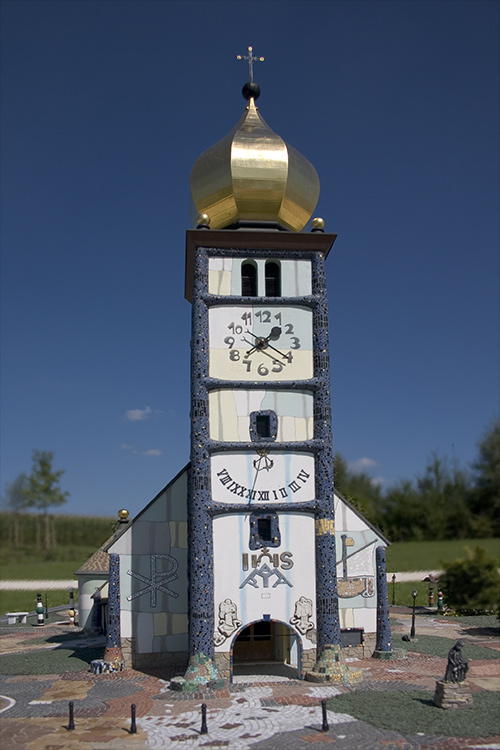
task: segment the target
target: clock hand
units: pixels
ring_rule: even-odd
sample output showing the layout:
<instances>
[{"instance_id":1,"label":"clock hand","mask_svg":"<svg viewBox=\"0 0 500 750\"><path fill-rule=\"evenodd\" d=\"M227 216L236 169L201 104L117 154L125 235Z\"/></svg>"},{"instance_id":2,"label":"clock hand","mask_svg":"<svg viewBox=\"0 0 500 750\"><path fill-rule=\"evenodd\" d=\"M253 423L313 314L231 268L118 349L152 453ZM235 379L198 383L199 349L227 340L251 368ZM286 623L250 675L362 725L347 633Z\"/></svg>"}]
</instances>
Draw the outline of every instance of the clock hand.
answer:
<instances>
[{"instance_id":1,"label":"clock hand","mask_svg":"<svg viewBox=\"0 0 500 750\"><path fill-rule=\"evenodd\" d=\"M258 350L262 351L267 348L271 348L282 356L285 356L269 343L270 339L274 341L278 340L281 334L281 328L276 326L272 328L270 334L266 337L262 337L258 336L252 332L247 329L246 333L254 337L256 340L252 349L247 352L248 353L244 356L248 356L258 349Z\"/></svg>"},{"instance_id":2,"label":"clock hand","mask_svg":"<svg viewBox=\"0 0 500 750\"><path fill-rule=\"evenodd\" d=\"M251 354L255 351L257 350L257 346L252 346L252 348L245 353L244 358L248 357ZM242 336L242 340L246 342L247 344L251 344L253 343L249 341L243 337Z\"/></svg>"},{"instance_id":3,"label":"clock hand","mask_svg":"<svg viewBox=\"0 0 500 750\"><path fill-rule=\"evenodd\" d=\"M287 358L287 355L284 354L274 347L272 345L268 344L267 348L269 348L281 355L283 358Z\"/></svg>"},{"instance_id":4,"label":"clock hand","mask_svg":"<svg viewBox=\"0 0 500 750\"><path fill-rule=\"evenodd\" d=\"M267 472L273 467L274 463L273 459L268 458L269 450L267 449L261 449L257 451L259 458L253 461L253 465L255 470L255 474L252 486L252 494L255 490L260 470L261 472L264 468ZM250 505L252 495L251 495L249 501Z\"/></svg>"}]
</instances>

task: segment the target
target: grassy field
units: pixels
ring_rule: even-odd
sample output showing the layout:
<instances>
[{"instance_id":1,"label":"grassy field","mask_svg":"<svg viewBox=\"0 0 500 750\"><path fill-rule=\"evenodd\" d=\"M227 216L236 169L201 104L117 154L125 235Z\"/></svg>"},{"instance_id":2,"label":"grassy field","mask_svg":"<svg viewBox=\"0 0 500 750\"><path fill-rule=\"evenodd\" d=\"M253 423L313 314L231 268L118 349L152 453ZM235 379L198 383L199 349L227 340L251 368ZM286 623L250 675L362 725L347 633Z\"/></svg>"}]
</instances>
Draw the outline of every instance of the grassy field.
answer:
<instances>
[{"instance_id":1,"label":"grassy field","mask_svg":"<svg viewBox=\"0 0 500 750\"><path fill-rule=\"evenodd\" d=\"M443 710L434 705L433 693L416 690L407 690L395 691L357 690L349 694L340 695L328 700L327 706L331 711L348 714L379 728L395 730L405 734L412 734L420 732L428 732L431 726L432 734L453 737L486 737L500 734L500 715L498 711L498 694L492 692L474 693L474 706L465 710Z\"/></svg>"},{"instance_id":2,"label":"grassy field","mask_svg":"<svg viewBox=\"0 0 500 750\"><path fill-rule=\"evenodd\" d=\"M0 617L9 611L34 611L36 604L36 591L26 591L12 590L0 591ZM413 589L418 591L416 602L417 606L428 606L428 584L419 582L396 583L395 590L395 604L411 606L413 601L412 594ZM58 590L42 591L44 605L46 593L49 607L67 603L69 599L68 590ZM392 604L392 583L389 583L388 588L389 603ZM437 607L437 590L434 594L434 602ZM77 591L75 587L75 600L77 596ZM51 576L43 576L48 578Z\"/></svg>"},{"instance_id":3,"label":"grassy field","mask_svg":"<svg viewBox=\"0 0 500 750\"><path fill-rule=\"evenodd\" d=\"M37 555L33 550L15 551L8 551L4 548L0 557L0 580L74 580L75 571L94 553L96 548L88 545L73 546L65 545L57 548L57 560L43 560L44 554ZM422 579L429 570L442 569L443 562L449 562L464 555L466 546L472 549L478 546L485 548L489 555L500 557L500 539L478 539L472 540L395 543L387 549L387 572L422 571ZM8 611L33 610L36 592L24 591L0 591L0 616ZM417 605L423 606L428 604L428 584L420 581L407 583L396 581L394 602L399 605L412 605L412 590L417 590ZM68 591L48 591L49 607L68 602ZM389 604L393 604L393 587L390 581L388 587ZM434 590L434 602L437 606L437 591Z\"/></svg>"},{"instance_id":4,"label":"grassy field","mask_svg":"<svg viewBox=\"0 0 500 750\"><path fill-rule=\"evenodd\" d=\"M469 540L396 543L387 548L387 572L421 571L425 573L431 570L442 569L443 562L450 562L465 555L465 548L483 547L489 555L498 557L500 566L500 539L475 539ZM38 554L32 550L6 552L5 548L0 556L0 580L47 579L55 580L62 579L73 580L75 571L94 553L97 547L83 546L59 546L56 552L57 560L44 559L44 553Z\"/></svg>"},{"instance_id":5,"label":"grassy field","mask_svg":"<svg viewBox=\"0 0 500 750\"><path fill-rule=\"evenodd\" d=\"M7 612L24 611L33 612L36 607L36 597L37 591L4 591L0 590L0 617L5 615ZM68 590L51 590L46 592L41 591L43 603L45 607L47 597L47 606L52 607L62 605L69 605L69 595ZM75 587L74 596L75 604L78 600L78 592Z\"/></svg>"},{"instance_id":6,"label":"grassy field","mask_svg":"<svg viewBox=\"0 0 500 750\"><path fill-rule=\"evenodd\" d=\"M98 549L89 545L81 546L59 546L55 552L56 559L50 559L54 554L48 555L43 552L39 554L33 549L9 551L4 548L0 556L0 580L44 580L73 580L75 573L88 558Z\"/></svg>"},{"instance_id":7,"label":"grassy field","mask_svg":"<svg viewBox=\"0 0 500 750\"><path fill-rule=\"evenodd\" d=\"M500 538L478 539L396 543L388 548L386 554L387 572L420 571L441 570L444 562L450 562L465 556L465 548L483 547L490 556L499 558L500 565Z\"/></svg>"}]
</instances>

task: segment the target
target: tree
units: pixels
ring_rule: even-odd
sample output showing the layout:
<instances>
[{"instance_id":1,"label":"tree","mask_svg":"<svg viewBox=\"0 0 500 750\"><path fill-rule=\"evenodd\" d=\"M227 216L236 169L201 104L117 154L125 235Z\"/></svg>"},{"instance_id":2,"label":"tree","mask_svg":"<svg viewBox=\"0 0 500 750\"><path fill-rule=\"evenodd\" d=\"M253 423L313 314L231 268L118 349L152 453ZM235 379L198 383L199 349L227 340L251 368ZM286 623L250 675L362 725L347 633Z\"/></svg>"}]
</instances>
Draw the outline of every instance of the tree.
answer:
<instances>
[{"instance_id":1,"label":"tree","mask_svg":"<svg viewBox=\"0 0 500 750\"><path fill-rule=\"evenodd\" d=\"M473 513L482 518L486 525L483 535L494 536L500 536L500 419L495 419L487 429L478 444L479 455L473 467L475 482L475 488L470 497L470 507Z\"/></svg>"},{"instance_id":2,"label":"tree","mask_svg":"<svg viewBox=\"0 0 500 750\"><path fill-rule=\"evenodd\" d=\"M45 518L45 548L49 549L54 546L52 522L47 510L51 507L57 507L67 502L70 493L59 488L59 481L65 470L54 470L52 466L54 452L33 450L33 463L31 472L27 479L24 493L29 507L33 507L43 514Z\"/></svg>"},{"instance_id":3,"label":"tree","mask_svg":"<svg viewBox=\"0 0 500 750\"><path fill-rule=\"evenodd\" d=\"M26 474L22 472L10 483L6 485L2 499L2 506L12 512L19 513L29 507L29 502L26 496L27 478Z\"/></svg>"},{"instance_id":4,"label":"tree","mask_svg":"<svg viewBox=\"0 0 500 750\"><path fill-rule=\"evenodd\" d=\"M444 590L446 602L455 609L469 611L498 609L500 598L500 576L498 570L498 560L488 555L483 548L478 547L473 551L466 549L466 557L444 565L445 573L440 582Z\"/></svg>"},{"instance_id":5,"label":"tree","mask_svg":"<svg viewBox=\"0 0 500 750\"><path fill-rule=\"evenodd\" d=\"M2 506L13 513L13 521L11 535L11 543L14 548L19 548L22 544L19 518L19 514L29 507L29 502L26 496L26 492L28 481L25 473L19 473L17 477L9 484L5 488L4 494L2 498Z\"/></svg>"},{"instance_id":6,"label":"tree","mask_svg":"<svg viewBox=\"0 0 500 750\"><path fill-rule=\"evenodd\" d=\"M433 452L427 464L424 474L417 478L416 484L425 517L427 528L424 538L432 539L467 538L473 530L472 519L468 505L468 497L470 490L470 480L468 474L460 468L457 462L453 462L450 467L449 461Z\"/></svg>"}]
</instances>

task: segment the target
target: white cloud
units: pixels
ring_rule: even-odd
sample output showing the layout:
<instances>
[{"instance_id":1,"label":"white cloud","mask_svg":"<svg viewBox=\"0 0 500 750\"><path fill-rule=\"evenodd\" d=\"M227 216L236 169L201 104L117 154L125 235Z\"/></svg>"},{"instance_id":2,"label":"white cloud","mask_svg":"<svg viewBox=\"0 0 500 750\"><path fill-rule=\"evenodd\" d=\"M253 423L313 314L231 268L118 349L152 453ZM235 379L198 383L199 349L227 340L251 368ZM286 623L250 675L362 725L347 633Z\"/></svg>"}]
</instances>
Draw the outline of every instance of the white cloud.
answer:
<instances>
[{"instance_id":1,"label":"white cloud","mask_svg":"<svg viewBox=\"0 0 500 750\"><path fill-rule=\"evenodd\" d=\"M373 459L367 457L363 457L348 463L348 466L351 471L355 473L359 473L363 472L368 469L378 466L378 462Z\"/></svg>"},{"instance_id":2,"label":"white cloud","mask_svg":"<svg viewBox=\"0 0 500 750\"><path fill-rule=\"evenodd\" d=\"M374 486L381 486L387 483L387 479L385 477L379 476L380 477L375 477L371 479L371 484Z\"/></svg>"},{"instance_id":3,"label":"white cloud","mask_svg":"<svg viewBox=\"0 0 500 750\"><path fill-rule=\"evenodd\" d=\"M150 406L147 406L143 409L130 409L125 412L125 418L130 421L141 421L146 419L152 415L152 410Z\"/></svg>"},{"instance_id":4,"label":"white cloud","mask_svg":"<svg viewBox=\"0 0 500 750\"><path fill-rule=\"evenodd\" d=\"M122 450L129 451L134 455L151 456L158 456L162 455L162 450L153 448L149 449L140 451L135 448L131 445L126 444L122 444L121 447Z\"/></svg>"}]
</instances>

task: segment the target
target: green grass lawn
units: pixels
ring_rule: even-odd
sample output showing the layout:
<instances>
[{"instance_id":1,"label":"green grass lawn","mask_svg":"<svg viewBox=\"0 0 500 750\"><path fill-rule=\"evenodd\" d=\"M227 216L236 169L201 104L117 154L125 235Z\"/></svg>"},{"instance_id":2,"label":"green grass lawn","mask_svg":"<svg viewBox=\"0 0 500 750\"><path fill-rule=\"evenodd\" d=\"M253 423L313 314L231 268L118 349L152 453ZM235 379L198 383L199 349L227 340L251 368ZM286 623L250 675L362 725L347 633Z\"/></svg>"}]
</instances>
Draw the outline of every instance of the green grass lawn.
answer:
<instances>
[{"instance_id":1,"label":"green grass lawn","mask_svg":"<svg viewBox=\"0 0 500 750\"><path fill-rule=\"evenodd\" d=\"M418 622L417 620L416 635L417 641L410 642L402 641L402 634L394 632L392 640L394 648L402 648L406 651L439 656L446 659L449 651L455 644L457 640L438 636L422 635L418 633ZM500 659L500 652L494 649L481 646L466 642L463 648L463 656L468 660ZM466 638L466 632L463 637Z\"/></svg>"},{"instance_id":2,"label":"green grass lawn","mask_svg":"<svg viewBox=\"0 0 500 750\"><path fill-rule=\"evenodd\" d=\"M394 543L386 550L387 571L392 572L441 570L444 562L450 562L465 556L465 547L472 549L478 546L484 548L489 555L500 559L500 538L486 539L453 540L439 541Z\"/></svg>"},{"instance_id":3,"label":"green grass lawn","mask_svg":"<svg viewBox=\"0 0 500 750\"><path fill-rule=\"evenodd\" d=\"M50 552L50 556L58 559L47 559L49 553L23 552L8 552L3 549L0 561L0 580L74 580L74 574L91 555L95 552L96 548L86 546L82 547L62 547Z\"/></svg>"},{"instance_id":4,"label":"green grass lawn","mask_svg":"<svg viewBox=\"0 0 500 750\"><path fill-rule=\"evenodd\" d=\"M2 591L0 593L0 616L4 616L7 612L24 611L30 612L35 610L36 606L36 597L37 591ZM52 607L62 605L69 605L69 594L67 589L64 590L52 590L45 592L42 591L42 600L45 608L46 598L47 596L47 606ZM74 598L76 605L78 600L78 592L75 587ZM56 618L56 614L48 616Z\"/></svg>"},{"instance_id":5,"label":"green grass lawn","mask_svg":"<svg viewBox=\"0 0 500 750\"><path fill-rule=\"evenodd\" d=\"M493 692L477 692L473 694L474 707L462 710L442 710L433 704L433 694L417 690L382 691L357 689L351 693L337 696L327 701L327 709L339 713L345 713L379 728L395 730L405 734L423 733L437 735L468 737L486 737L500 734L500 713L498 709L498 694Z\"/></svg>"}]
</instances>

